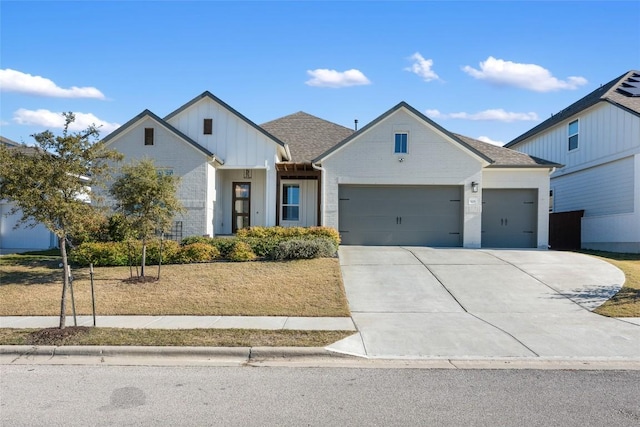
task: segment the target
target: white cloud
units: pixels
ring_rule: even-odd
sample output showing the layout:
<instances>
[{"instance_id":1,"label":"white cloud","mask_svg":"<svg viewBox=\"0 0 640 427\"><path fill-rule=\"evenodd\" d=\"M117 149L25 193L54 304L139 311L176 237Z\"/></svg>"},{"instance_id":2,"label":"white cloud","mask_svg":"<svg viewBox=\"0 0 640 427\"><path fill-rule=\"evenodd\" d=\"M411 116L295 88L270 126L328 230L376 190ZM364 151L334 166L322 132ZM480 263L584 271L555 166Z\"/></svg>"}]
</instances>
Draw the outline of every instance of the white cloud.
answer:
<instances>
[{"instance_id":1,"label":"white cloud","mask_svg":"<svg viewBox=\"0 0 640 427\"><path fill-rule=\"evenodd\" d=\"M492 139L486 136L479 136L477 139L483 142L484 142L499 146L503 146L505 143L506 142L493 140Z\"/></svg>"},{"instance_id":2,"label":"white cloud","mask_svg":"<svg viewBox=\"0 0 640 427\"><path fill-rule=\"evenodd\" d=\"M307 70L307 75L313 77L304 83L310 86L338 88L351 86L366 85L372 84L371 83L368 78L360 71L356 69L352 69L342 72L326 69L318 69L314 70Z\"/></svg>"},{"instance_id":3,"label":"white cloud","mask_svg":"<svg viewBox=\"0 0 640 427\"><path fill-rule=\"evenodd\" d=\"M428 82L434 80L438 80L439 76L430 68L433 66L433 59L425 59L418 51L408 58L414 62L411 67L404 68L405 71L409 71L414 73L422 78Z\"/></svg>"},{"instance_id":4,"label":"white cloud","mask_svg":"<svg viewBox=\"0 0 640 427\"><path fill-rule=\"evenodd\" d=\"M22 93L32 95L63 98L88 98L105 99L104 93L93 87L80 87L62 88L57 85L51 80L40 76L36 76L11 69L0 69L0 89L1 91Z\"/></svg>"},{"instance_id":5,"label":"white cloud","mask_svg":"<svg viewBox=\"0 0 640 427\"><path fill-rule=\"evenodd\" d=\"M29 110L22 108L14 112L13 121L21 125L40 126L48 129L52 128L63 129L65 122L65 118L60 112L53 112L45 109ZM74 131L81 131L94 124L99 129L101 136L105 136L121 126L117 123L111 123L101 120L91 113L85 113L75 112L75 121L70 124L69 130Z\"/></svg>"},{"instance_id":6,"label":"white cloud","mask_svg":"<svg viewBox=\"0 0 640 427\"><path fill-rule=\"evenodd\" d=\"M538 92L547 92L567 89L574 90L588 82L584 77L575 76L571 76L564 80L560 80L553 76L550 71L536 64L531 64L517 63L494 58L495 57L489 56L486 61L480 62L480 70L467 66L463 67L463 71L477 79L485 80L491 83L499 85L514 86Z\"/></svg>"},{"instance_id":7,"label":"white cloud","mask_svg":"<svg viewBox=\"0 0 640 427\"><path fill-rule=\"evenodd\" d=\"M425 114L430 117L436 119L461 119L477 121L499 121L504 122L527 121L536 121L539 119L537 114L534 112L522 113L505 111L504 109L490 109L474 113L458 112L445 114L435 109L425 110Z\"/></svg>"}]
</instances>

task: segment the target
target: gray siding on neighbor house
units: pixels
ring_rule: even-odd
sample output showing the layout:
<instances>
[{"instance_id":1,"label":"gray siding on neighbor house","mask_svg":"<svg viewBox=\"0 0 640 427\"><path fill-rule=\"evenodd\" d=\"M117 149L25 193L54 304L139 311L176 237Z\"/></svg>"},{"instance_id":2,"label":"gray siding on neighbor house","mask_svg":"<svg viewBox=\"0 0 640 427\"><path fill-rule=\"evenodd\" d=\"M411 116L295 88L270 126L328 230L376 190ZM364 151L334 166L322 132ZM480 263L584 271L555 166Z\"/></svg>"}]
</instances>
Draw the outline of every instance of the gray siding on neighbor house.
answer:
<instances>
[{"instance_id":1,"label":"gray siding on neighbor house","mask_svg":"<svg viewBox=\"0 0 640 427\"><path fill-rule=\"evenodd\" d=\"M550 186L554 192L554 212L562 212L576 210L585 210L585 217L626 213L634 212L634 157L627 158L587 169L553 179Z\"/></svg>"}]
</instances>

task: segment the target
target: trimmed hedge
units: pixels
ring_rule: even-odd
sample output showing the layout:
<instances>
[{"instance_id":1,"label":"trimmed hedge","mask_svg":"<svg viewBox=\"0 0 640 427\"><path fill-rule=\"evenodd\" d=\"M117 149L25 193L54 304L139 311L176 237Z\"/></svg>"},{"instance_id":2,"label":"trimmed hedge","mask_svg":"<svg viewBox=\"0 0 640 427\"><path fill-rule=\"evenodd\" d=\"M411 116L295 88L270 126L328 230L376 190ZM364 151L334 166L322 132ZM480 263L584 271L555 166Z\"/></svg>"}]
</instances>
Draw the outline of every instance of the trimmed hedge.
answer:
<instances>
[{"instance_id":1,"label":"trimmed hedge","mask_svg":"<svg viewBox=\"0 0 640 427\"><path fill-rule=\"evenodd\" d=\"M251 247L248 243L241 241L236 241L228 257L229 260L236 262L249 261L253 260L257 258L256 254L252 251Z\"/></svg>"},{"instance_id":2,"label":"trimmed hedge","mask_svg":"<svg viewBox=\"0 0 640 427\"><path fill-rule=\"evenodd\" d=\"M313 239L293 239L280 242L271 252L269 257L274 260L308 259L324 257L331 257L335 255L336 249L332 240L327 238L315 238Z\"/></svg>"},{"instance_id":3,"label":"trimmed hedge","mask_svg":"<svg viewBox=\"0 0 640 427\"><path fill-rule=\"evenodd\" d=\"M326 227L290 227L253 227L239 230L236 237L219 237L191 236L183 239L181 244L167 240L163 241L163 264L202 262L208 262L218 259L227 259L233 261L246 261L262 258L277 260L304 259L335 256L340 240L338 232L334 229ZM76 264L86 266L92 263L96 266L128 266L130 262L134 265L141 263L141 242L128 240L124 242L82 243L70 252L70 261ZM147 264L157 264L159 260L160 240L152 240L147 243Z\"/></svg>"},{"instance_id":4,"label":"trimmed hedge","mask_svg":"<svg viewBox=\"0 0 640 427\"><path fill-rule=\"evenodd\" d=\"M325 237L333 241L336 247L340 244L340 237L338 231L333 228L327 227L285 227L277 226L275 227L252 227L241 229L236 234L239 239L250 238L275 238L281 240L287 240L305 238Z\"/></svg>"}]
</instances>

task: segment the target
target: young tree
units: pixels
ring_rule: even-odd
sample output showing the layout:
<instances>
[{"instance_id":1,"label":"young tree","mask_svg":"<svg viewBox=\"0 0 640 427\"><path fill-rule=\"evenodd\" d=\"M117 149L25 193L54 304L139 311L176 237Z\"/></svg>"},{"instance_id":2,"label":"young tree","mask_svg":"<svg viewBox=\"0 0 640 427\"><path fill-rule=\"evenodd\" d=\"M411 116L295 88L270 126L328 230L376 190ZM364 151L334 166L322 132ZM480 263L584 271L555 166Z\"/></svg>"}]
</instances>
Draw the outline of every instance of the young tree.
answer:
<instances>
[{"instance_id":1,"label":"young tree","mask_svg":"<svg viewBox=\"0 0 640 427\"><path fill-rule=\"evenodd\" d=\"M60 329L64 328L66 319L66 297L69 279L69 270L67 258L67 242L70 236L83 232L83 225L88 223L85 218L98 214L95 208L89 203L94 196L93 189L102 183L90 179L97 176L107 177L110 169L110 163L121 159L121 155L115 151L107 150L101 142L96 142L100 132L94 125L80 132L70 132L69 127L75 120L74 113L63 113L65 124L61 136L55 136L52 132L48 131L32 135L36 143L35 148L16 148L0 147L0 199L7 199L14 203L13 213L21 211L22 215L20 223L31 226L41 222L58 237L63 267L63 282L60 313Z\"/></svg>"},{"instance_id":2,"label":"young tree","mask_svg":"<svg viewBox=\"0 0 640 427\"><path fill-rule=\"evenodd\" d=\"M111 186L110 193L116 200L116 210L121 213L128 219L131 229L135 231L142 244L141 276L145 277L146 251L147 242L158 231L165 232L170 229L174 216L178 213L183 211L183 207L177 197L177 187L179 183L178 177L161 173L154 165L153 160L144 159L135 163L123 166L120 175Z\"/></svg>"}]
</instances>

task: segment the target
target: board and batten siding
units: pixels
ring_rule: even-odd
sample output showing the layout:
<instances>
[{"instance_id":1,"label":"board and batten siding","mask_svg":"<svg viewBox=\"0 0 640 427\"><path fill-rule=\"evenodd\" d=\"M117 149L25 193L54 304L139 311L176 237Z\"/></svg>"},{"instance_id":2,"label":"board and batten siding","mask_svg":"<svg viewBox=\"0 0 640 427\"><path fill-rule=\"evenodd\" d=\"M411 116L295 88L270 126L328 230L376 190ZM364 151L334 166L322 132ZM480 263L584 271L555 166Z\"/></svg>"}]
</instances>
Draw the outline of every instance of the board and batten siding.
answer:
<instances>
[{"instance_id":1,"label":"board and batten siding","mask_svg":"<svg viewBox=\"0 0 640 427\"><path fill-rule=\"evenodd\" d=\"M577 167L586 166L594 162L605 162L640 150L640 117L605 102L602 102L562 122L550 129L512 148L519 151L538 157L565 165L562 169L557 171L555 176L561 174L565 170L569 172ZM579 145L577 149L569 152L568 147L568 124L575 119L579 119Z\"/></svg>"},{"instance_id":2,"label":"board and batten siding","mask_svg":"<svg viewBox=\"0 0 640 427\"><path fill-rule=\"evenodd\" d=\"M171 169L174 175L180 177L180 182L177 195L185 208L186 212L177 216L174 221L182 221L183 237L208 234L212 234L212 226L207 224L207 205L211 202L211 198L207 195L210 170L206 157L203 153L168 130L153 119L146 117L132 127L125 133L109 144L109 148L116 150L125 156L122 164L143 159L152 159L157 168ZM144 128L154 128L154 145L144 145Z\"/></svg>"},{"instance_id":3,"label":"board and batten siding","mask_svg":"<svg viewBox=\"0 0 640 427\"><path fill-rule=\"evenodd\" d=\"M483 161L427 123L402 108L391 114L323 160L322 165L325 171L325 180L322 212L324 225L338 229L339 184L389 185L455 185L464 187L463 247L480 247L481 241L480 203L471 204L469 198L477 198L477 193L471 193L470 185L472 181L481 182ZM409 132L407 154L394 154L394 132Z\"/></svg>"},{"instance_id":4,"label":"board and batten siding","mask_svg":"<svg viewBox=\"0 0 640 427\"><path fill-rule=\"evenodd\" d=\"M258 167L273 166L278 156L276 143L272 141L265 135L256 129L224 107L209 98L205 97L168 120L170 124L193 139L221 159L227 167ZM203 121L208 118L213 119L212 135L203 135Z\"/></svg>"}]
</instances>

